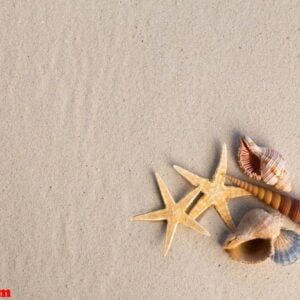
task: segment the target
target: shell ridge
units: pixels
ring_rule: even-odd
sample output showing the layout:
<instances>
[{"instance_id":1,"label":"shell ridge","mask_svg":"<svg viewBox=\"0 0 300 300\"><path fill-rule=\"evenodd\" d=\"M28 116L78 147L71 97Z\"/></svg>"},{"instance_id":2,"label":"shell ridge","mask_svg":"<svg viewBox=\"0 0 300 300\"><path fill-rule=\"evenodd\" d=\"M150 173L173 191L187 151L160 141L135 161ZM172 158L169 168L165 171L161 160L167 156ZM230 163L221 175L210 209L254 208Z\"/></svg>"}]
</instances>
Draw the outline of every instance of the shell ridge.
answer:
<instances>
[{"instance_id":1,"label":"shell ridge","mask_svg":"<svg viewBox=\"0 0 300 300\"><path fill-rule=\"evenodd\" d=\"M291 230L281 229L280 235L278 237L275 241L274 244L274 255L271 256L271 259L276 263L283 265L288 265L293 263L299 259L300 257L300 235L297 233Z\"/></svg>"}]
</instances>

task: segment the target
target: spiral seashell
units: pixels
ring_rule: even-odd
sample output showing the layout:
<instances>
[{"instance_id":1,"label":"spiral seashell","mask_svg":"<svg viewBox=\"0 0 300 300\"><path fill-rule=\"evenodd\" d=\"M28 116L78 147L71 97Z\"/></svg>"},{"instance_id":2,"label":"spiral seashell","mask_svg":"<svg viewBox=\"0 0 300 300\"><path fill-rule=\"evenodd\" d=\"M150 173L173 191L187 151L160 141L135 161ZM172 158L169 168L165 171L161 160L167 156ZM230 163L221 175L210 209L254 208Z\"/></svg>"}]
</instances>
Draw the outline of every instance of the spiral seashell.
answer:
<instances>
[{"instance_id":1,"label":"spiral seashell","mask_svg":"<svg viewBox=\"0 0 300 300\"><path fill-rule=\"evenodd\" d=\"M261 147L255 144L255 143L251 138L246 136L246 137L241 139L240 147L238 153L238 161L241 168L246 175L253 179L264 182L269 185L274 186L278 189L288 192L291 191L291 182L290 177L286 169L286 163L282 155L276 151L265 147Z\"/></svg>"},{"instance_id":2,"label":"spiral seashell","mask_svg":"<svg viewBox=\"0 0 300 300\"><path fill-rule=\"evenodd\" d=\"M280 217L271 214L262 209L253 209L245 214L242 218L237 228L236 232L230 234L225 241L223 248L226 250L230 257L238 261L251 264L262 262L269 258L270 258L275 262L282 265L287 265L295 262L300 256L300 236L295 232L290 230L282 229L282 221Z\"/></svg>"},{"instance_id":3,"label":"spiral seashell","mask_svg":"<svg viewBox=\"0 0 300 300\"><path fill-rule=\"evenodd\" d=\"M272 191L264 188L241 180L232 176L226 175L227 178L234 184L243 189L247 191L260 200L264 202L268 205L277 210L289 218L296 223L300 224L300 201L287 195Z\"/></svg>"}]
</instances>

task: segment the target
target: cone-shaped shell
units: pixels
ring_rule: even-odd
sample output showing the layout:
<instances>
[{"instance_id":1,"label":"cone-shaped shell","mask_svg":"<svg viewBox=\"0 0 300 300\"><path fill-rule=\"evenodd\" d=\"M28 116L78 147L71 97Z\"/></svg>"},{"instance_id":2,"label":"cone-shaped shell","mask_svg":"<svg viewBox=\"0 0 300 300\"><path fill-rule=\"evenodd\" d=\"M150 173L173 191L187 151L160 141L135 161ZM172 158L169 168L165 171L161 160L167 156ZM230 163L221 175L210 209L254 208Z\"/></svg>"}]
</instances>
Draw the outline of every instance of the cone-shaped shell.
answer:
<instances>
[{"instance_id":1,"label":"cone-shaped shell","mask_svg":"<svg viewBox=\"0 0 300 300\"><path fill-rule=\"evenodd\" d=\"M229 235L224 244L224 248L233 259L246 263L258 263L263 261L272 256L274 252L273 244L280 233L281 223L280 218L273 216L262 209L255 209L246 213L241 220L235 233Z\"/></svg>"},{"instance_id":2,"label":"cone-shaped shell","mask_svg":"<svg viewBox=\"0 0 300 300\"><path fill-rule=\"evenodd\" d=\"M289 218L296 223L300 224L300 201L287 195L283 194L252 184L248 183L232 176L226 175L227 178L233 183L239 187L247 191L268 205L277 210Z\"/></svg>"},{"instance_id":3,"label":"cone-shaped shell","mask_svg":"<svg viewBox=\"0 0 300 300\"><path fill-rule=\"evenodd\" d=\"M255 144L255 143L250 137L246 137L241 139L240 147L238 153L238 161L241 168L246 175L253 179L264 182L269 185L274 186L278 189L288 192L291 191L291 180L289 175L286 169L286 163L282 155L276 151L265 147L261 147Z\"/></svg>"}]
</instances>

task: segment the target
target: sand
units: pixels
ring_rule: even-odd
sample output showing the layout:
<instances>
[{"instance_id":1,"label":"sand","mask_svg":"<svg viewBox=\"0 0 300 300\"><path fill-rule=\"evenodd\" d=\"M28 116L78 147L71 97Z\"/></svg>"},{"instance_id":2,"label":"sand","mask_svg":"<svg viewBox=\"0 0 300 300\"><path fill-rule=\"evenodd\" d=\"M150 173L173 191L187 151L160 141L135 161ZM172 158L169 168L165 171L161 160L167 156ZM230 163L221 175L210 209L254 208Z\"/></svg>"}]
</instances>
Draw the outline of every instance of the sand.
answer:
<instances>
[{"instance_id":1,"label":"sand","mask_svg":"<svg viewBox=\"0 0 300 300\"><path fill-rule=\"evenodd\" d=\"M168 257L163 257L164 223L129 222L130 216L163 207L153 173L158 171L177 200L192 188L171 168L174 163L209 178L214 172L223 142L228 146L229 174L242 176L235 159L239 135L248 134L258 142L281 151L287 158L294 185L292 195L299 197L300 161L300 101L300 5L299 1L136 1L58 1L19 1L3 0L0 12L0 93L1 99L0 136L1 208L0 289L10 288L14 299L299 299L299 263L282 268L269 261L260 265L245 265L233 262L222 249L221 244L228 231L214 209L208 210L199 222L212 233L209 238L179 226ZM236 222L251 208L263 206L251 197L230 202L230 208Z\"/></svg>"}]
</instances>

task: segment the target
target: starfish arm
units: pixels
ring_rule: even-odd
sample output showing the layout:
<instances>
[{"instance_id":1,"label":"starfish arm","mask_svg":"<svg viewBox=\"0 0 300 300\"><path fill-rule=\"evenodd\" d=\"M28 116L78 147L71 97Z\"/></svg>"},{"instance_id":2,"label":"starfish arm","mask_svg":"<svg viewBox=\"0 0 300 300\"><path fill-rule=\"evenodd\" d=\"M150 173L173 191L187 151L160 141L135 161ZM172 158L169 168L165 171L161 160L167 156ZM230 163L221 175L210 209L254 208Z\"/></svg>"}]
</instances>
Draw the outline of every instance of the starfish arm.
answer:
<instances>
[{"instance_id":1,"label":"starfish arm","mask_svg":"<svg viewBox=\"0 0 300 300\"><path fill-rule=\"evenodd\" d=\"M172 243L177 227L178 223L171 219L168 220L167 228L164 245L164 255L165 257L168 253Z\"/></svg>"},{"instance_id":2,"label":"starfish arm","mask_svg":"<svg viewBox=\"0 0 300 300\"><path fill-rule=\"evenodd\" d=\"M203 227L197 222L191 218L189 217L187 217L183 224L184 225L192 229L201 234L203 234L207 236L210 236L210 233Z\"/></svg>"},{"instance_id":3,"label":"starfish arm","mask_svg":"<svg viewBox=\"0 0 300 300\"><path fill-rule=\"evenodd\" d=\"M178 207L179 207L183 210L185 210L197 196L200 192L201 191L201 187L198 187L196 188L188 194L178 203Z\"/></svg>"},{"instance_id":4,"label":"starfish arm","mask_svg":"<svg viewBox=\"0 0 300 300\"><path fill-rule=\"evenodd\" d=\"M212 205L212 200L211 196L207 194L207 195L202 196L195 205L192 209L189 215L192 219L196 219L197 218L207 209Z\"/></svg>"},{"instance_id":5,"label":"starfish arm","mask_svg":"<svg viewBox=\"0 0 300 300\"><path fill-rule=\"evenodd\" d=\"M214 182L223 183L225 182L225 175L227 171L227 149L226 144L223 144L222 149L221 157L219 163L219 164L215 173L213 177L213 180Z\"/></svg>"},{"instance_id":6,"label":"starfish arm","mask_svg":"<svg viewBox=\"0 0 300 300\"><path fill-rule=\"evenodd\" d=\"M220 216L229 228L233 231L237 228L236 227L234 223L230 212L227 204L226 200L221 199L215 203L215 207L218 212Z\"/></svg>"},{"instance_id":7,"label":"starfish arm","mask_svg":"<svg viewBox=\"0 0 300 300\"><path fill-rule=\"evenodd\" d=\"M204 193L207 190L210 184L210 180L206 179L194 174L191 172L178 166L174 165L174 169L182 176L193 185L196 186L200 186Z\"/></svg>"},{"instance_id":8,"label":"starfish arm","mask_svg":"<svg viewBox=\"0 0 300 300\"><path fill-rule=\"evenodd\" d=\"M156 178L162 197L164 202L167 208L173 207L175 204L175 202L166 185L162 179L159 174L156 173Z\"/></svg>"},{"instance_id":9,"label":"starfish arm","mask_svg":"<svg viewBox=\"0 0 300 300\"><path fill-rule=\"evenodd\" d=\"M157 221L166 220L168 216L168 210L166 209L161 209L163 210L159 210L152 212L151 212L144 214L138 215L131 218L131 221Z\"/></svg>"},{"instance_id":10,"label":"starfish arm","mask_svg":"<svg viewBox=\"0 0 300 300\"><path fill-rule=\"evenodd\" d=\"M225 194L224 194L227 199L240 197L245 196L250 196L251 194L245 190L241 188L233 187L228 187L226 186Z\"/></svg>"}]
</instances>

